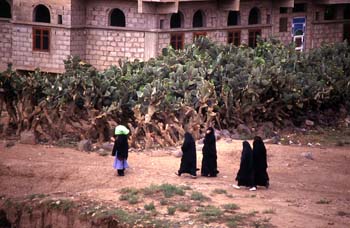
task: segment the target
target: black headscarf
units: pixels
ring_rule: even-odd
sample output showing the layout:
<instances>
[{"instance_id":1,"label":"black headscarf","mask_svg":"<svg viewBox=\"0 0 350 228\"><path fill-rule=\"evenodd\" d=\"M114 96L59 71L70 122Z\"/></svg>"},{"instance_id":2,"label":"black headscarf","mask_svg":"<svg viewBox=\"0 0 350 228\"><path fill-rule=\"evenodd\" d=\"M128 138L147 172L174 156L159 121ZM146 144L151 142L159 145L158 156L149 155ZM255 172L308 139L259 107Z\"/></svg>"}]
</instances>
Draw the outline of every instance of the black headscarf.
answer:
<instances>
[{"instance_id":1,"label":"black headscarf","mask_svg":"<svg viewBox=\"0 0 350 228\"><path fill-rule=\"evenodd\" d=\"M118 159L127 159L128 157L128 142L127 135L118 135L116 140L115 141L114 146L112 151L112 155L115 156L117 154Z\"/></svg>"}]
</instances>

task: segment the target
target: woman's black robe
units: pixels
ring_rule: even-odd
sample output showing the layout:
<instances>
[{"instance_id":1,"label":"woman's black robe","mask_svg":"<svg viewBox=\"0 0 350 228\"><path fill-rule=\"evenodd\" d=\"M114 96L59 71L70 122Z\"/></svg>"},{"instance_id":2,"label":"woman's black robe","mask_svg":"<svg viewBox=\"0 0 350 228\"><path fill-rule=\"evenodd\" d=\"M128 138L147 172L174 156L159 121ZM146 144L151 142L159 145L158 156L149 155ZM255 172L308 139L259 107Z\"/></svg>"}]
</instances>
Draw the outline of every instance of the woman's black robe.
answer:
<instances>
[{"instance_id":1,"label":"woman's black robe","mask_svg":"<svg viewBox=\"0 0 350 228\"><path fill-rule=\"evenodd\" d=\"M181 148L183 154L181 160L180 168L177 174L180 176L183 173L188 173L192 175L192 176L196 176L196 172L197 168L196 163L196 150L195 141L191 134L187 132L186 132L184 137L185 137L183 144Z\"/></svg>"},{"instance_id":2,"label":"woman's black robe","mask_svg":"<svg viewBox=\"0 0 350 228\"><path fill-rule=\"evenodd\" d=\"M254 181L253 176L254 178L253 167L253 154L252 149L249 143L250 142L244 141L243 144L242 154L241 155L240 168L238 172L236 177L236 181L238 182L237 186L243 186L250 187L254 186Z\"/></svg>"},{"instance_id":3,"label":"woman's black robe","mask_svg":"<svg viewBox=\"0 0 350 228\"><path fill-rule=\"evenodd\" d=\"M201 175L204 176L216 177L219 172L217 169L217 158L216 141L214 131L215 130L211 127L207 129L211 131L205 135L204 144L202 151L203 153L202 166L201 171Z\"/></svg>"},{"instance_id":4,"label":"woman's black robe","mask_svg":"<svg viewBox=\"0 0 350 228\"><path fill-rule=\"evenodd\" d=\"M254 174L254 185L257 186L264 186L268 188L269 186L269 177L267 171L267 166L268 168L267 162L267 158L265 145L260 137L256 136L254 139L253 146L253 154Z\"/></svg>"}]
</instances>

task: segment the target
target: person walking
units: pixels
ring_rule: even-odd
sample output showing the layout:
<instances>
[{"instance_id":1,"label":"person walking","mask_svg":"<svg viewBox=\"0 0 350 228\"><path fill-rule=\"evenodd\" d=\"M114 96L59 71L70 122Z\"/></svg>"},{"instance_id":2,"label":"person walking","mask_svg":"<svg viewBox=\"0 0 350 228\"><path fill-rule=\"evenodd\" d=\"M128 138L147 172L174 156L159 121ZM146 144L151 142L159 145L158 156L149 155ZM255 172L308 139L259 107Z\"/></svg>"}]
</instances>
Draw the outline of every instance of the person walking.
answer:
<instances>
[{"instance_id":1,"label":"person walking","mask_svg":"<svg viewBox=\"0 0 350 228\"><path fill-rule=\"evenodd\" d=\"M238 189L242 186L253 188L254 186L254 180L253 159L253 152L251 147L248 141L243 141L242 146L243 146L240 163L240 167L238 172L237 173L236 177L237 185L232 186Z\"/></svg>"},{"instance_id":2,"label":"person walking","mask_svg":"<svg viewBox=\"0 0 350 228\"><path fill-rule=\"evenodd\" d=\"M253 154L254 184L254 188L256 188L256 186L264 186L269 189L269 177L267 171L268 166L267 161L267 155L265 146L263 141L261 137L257 136L254 137L253 146Z\"/></svg>"},{"instance_id":3,"label":"person walking","mask_svg":"<svg viewBox=\"0 0 350 228\"><path fill-rule=\"evenodd\" d=\"M211 126L206 130L206 134L204 140L204 145L202 149L203 157L202 159L201 176L214 177L216 177L219 172L217 169L217 159L216 140L214 130Z\"/></svg>"},{"instance_id":4,"label":"person walking","mask_svg":"<svg viewBox=\"0 0 350 228\"><path fill-rule=\"evenodd\" d=\"M180 168L176 174L176 175L181 176L182 173L187 173L191 175L194 179L196 176L197 166L196 161L197 163L196 152L196 148L195 141L192 135L188 132L186 132L184 136L184 140L183 144L181 148L182 152L182 156L181 161Z\"/></svg>"},{"instance_id":5,"label":"person walking","mask_svg":"<svg viewBox=\"0 0 350 228\"><path fill-rule=\"evenodd\" d=\"M126 127L122 125L118 125L115 130L116 139L114 140L114 144L112 152L112 156L116 156L115 157L113 165L113 168L117 170L118 176L124 176L124 170L129 167L127 160L128 158L128 151L129 147L128 142L127 135L129 131Z\"/></svg>"}]
</instances>

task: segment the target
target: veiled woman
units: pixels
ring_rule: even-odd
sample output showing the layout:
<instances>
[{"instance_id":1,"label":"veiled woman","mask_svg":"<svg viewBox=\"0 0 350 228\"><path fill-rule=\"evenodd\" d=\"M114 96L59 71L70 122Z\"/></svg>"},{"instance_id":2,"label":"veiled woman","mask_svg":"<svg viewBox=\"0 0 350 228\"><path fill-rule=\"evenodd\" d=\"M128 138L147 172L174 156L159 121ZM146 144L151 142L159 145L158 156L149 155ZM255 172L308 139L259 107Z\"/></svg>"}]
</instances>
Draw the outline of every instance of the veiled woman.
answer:
<instances>
[{"instance_id":1,"label":"veiled woman","mask_svg":"<svg viewBox=\"0 0 350 228\"><path fill-rule=\"evenodd\" d=\"M267 189L269 186L269 177L267 171L268 166L267 163L267 159L266 150L265 146L261 137L257 136L254 137L253 146L253 154L254 174L254 185L257 186L265 186Z\"/></svg>"},{"instance_id":2,"label":"veiled woman","mask_svg":"<svg viewBox=\"0 0 350 228\"><path fill-rule=\"evenodd\" d=\"M113 166L117 171L119 176L124 176L124 170L129 167L128 162L127 164L128 152L128 148L129 148L128 144L127 135L117 135L117 137L114 143L114 146L112 152L112 156L115 156L115 160Z\"/></svg>"},{"instance_id":3,"label":"veiled woman","mask_svg":"<svg viewBox=\"0 0 350 228\"><path fill-rule=\"evenodd\" d=\"M201 171L201 175L203 176L216 177L219 172L217 169L217 159L216 140L214 130L212 127L209 127L206 132L206 134L204 140L204 145L202 150L203 154L202 164Z\"/></svg>"},{"instance_id":4,"label":"veiled woman","mask_svg":"<svg viewBox=\"0 0 350 228\"><path fill-rule=\"evenodd\" d=\"M180 168L176 174L180 177L182 173L187 173L191 175L193 176L191 177L196 177L197 166L196 163L197 159L196 158L196 150L195 141L192 135L188 132L186 132L184 136L184 140L183 144L181 148L183 154L182 155L181 161Z\"/></svg>"},{"instance_id":5,"label":"veiled woman","mask_svg":"<svg viewBox=\"0 0 350 228\"><path fill-rule=\"evenodd\" d=\"M253 159L253 152L249 142L245 141L243 141L243 147L241 156L240 167L236 177L237 184L238 186L234 186L234 187L239 188L239 186L245 186L250 188L254 186Z\"/></svg>"}]
</instances>

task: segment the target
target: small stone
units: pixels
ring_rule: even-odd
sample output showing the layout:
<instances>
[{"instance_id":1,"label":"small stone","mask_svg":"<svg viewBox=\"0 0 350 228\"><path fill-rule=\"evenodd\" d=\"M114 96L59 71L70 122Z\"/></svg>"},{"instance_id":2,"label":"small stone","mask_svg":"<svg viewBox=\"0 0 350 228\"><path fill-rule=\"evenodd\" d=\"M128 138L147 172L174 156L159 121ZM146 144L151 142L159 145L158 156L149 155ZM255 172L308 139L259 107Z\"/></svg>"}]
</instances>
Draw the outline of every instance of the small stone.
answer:
<instances>
[{"instance_id":1,"label":"small stone","mask_svg":"<svg viewBox=\"0 0 350 228\"><path fill-rule=\"evenodd\" d=\"M35 133L32 131L25 131L20 134L20 143L25 144L35 145L36 144L36 140Z\"/></svg>"},{"instance_id":2,"label":"small stone","mask_svg":"<svg viewBox=\"0 0 350 228\"><path fill-rule=\"evenodd\" d=\"M314 122L310 120L306 120L305 123L307 126L314 126Z\"/></svg>"},{"instance_id":3,"label":"small stone","mask_svg":"<svg viewBox=\"0 0 350 228\"><path fill-rule=\"evenodd\" d=\"M313 156L311 152L303 152L301 155L306 158L312 160L314 160Z\"/></svg>"},{"instance_id":4,"label":"small stone","mask_svg":"<svg viewBox=\"0 0 350 228\"><path fill-rule=\"evenodd\" d=\"M92 149L92 144L90 140L81 140L78 144L78 149L79 151L83 151L90 152Z\"/></svg>"}]
</instances>

